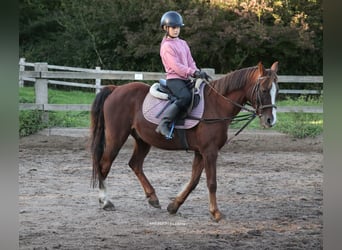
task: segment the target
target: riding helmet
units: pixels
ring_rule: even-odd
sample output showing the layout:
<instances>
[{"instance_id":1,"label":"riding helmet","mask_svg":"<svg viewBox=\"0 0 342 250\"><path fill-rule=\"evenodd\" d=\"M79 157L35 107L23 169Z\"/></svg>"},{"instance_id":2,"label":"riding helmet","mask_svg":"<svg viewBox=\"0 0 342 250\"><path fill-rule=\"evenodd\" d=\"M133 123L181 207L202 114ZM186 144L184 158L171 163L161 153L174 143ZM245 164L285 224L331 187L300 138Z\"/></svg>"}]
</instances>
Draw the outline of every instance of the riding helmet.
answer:
<instances>
[{"instance_id":1,"label":"riding helmet","mask_svg":"<svg viewBox=\"0 0 342 250\"><path fill-rule=\"evenodd\" d=\"M160 27L164 28L163 27L165 24L165 26L176 27L180 27L184 26L183 19L181 15L178 12L174 11L167 11L169 12L165 12L162 17L160 23Z\"/></svg>"}]
</instances>

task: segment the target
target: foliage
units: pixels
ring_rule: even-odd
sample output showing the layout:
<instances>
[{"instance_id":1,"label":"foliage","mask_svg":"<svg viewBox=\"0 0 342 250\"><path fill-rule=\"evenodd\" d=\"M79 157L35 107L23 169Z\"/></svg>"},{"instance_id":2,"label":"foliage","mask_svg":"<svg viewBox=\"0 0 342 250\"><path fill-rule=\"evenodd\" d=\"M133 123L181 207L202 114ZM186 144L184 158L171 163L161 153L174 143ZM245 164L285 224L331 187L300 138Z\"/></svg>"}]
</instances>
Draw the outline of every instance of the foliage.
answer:
<instances>
[{"instance_id":1,"label":"foliage","mask_svg":"<svg viewBox=\"0 0 342 250\"><path fill-rule=\"evenodd\" d=\"M30 111L32 110L25 110L19 112L19 136L26 136L37 132L45 127L42 122L41 117L41 112L36 110Z\"/></svg>"},{"instance_id":2,"label":"foliage","mask_svg":"<svg viewBox=\"0 0 342 250\"><path fill-rule=\"evenodd\" d=\"M301 95L301 96L294 99L288 96L283 100L279 102L276 102L282 106L317 106L322 105L323 101L323 96L321 95L317 96L305 95Z\"/></svg>"},{"instance_id":3,"label":"foliage","mask_svg":"<svg viewBox=\"0 0 342 250\"><path fill-rule=\"evenodd\" d=\"M48 126L51 127L81 127L85 128L90 127L90 112L88 111L61 111L55 112L51 111L50 113L49 111L49 122Z\"/></svg>"},{"instance_id":4,"label":"foliage","mask_svg":"<svg viewBox=\"0 0 342 250\"><path fill-rule=\"evenodd\" d=\"M30 135L35 133L45 128L52 127L90 127L90 113L87 111L57 111L59 112L51 111L49 113L49 123L44 123L41 118L42 114L42 111L34 110L25 110L19 112L19 136L21 137Z\"/></svg>"},{"instance_id":5,"label":"foliage","mask_svg":"<svg viewBox=\"0 0 342 250\"><path fill-rule=\"evenodd\" d=\"M284 133L289 134L296 138L314 137L323 133L323 114L317 113L305 113L301 112L295 113L281 113L277 112L277 122L275 126L270 129ZM321 106L323 102L322 97L318 97L312 98L303 96L295 100L289 98L281 101L277 101L277 106ZM251 129L260 129L259 119L254 119L254 121L246 128ZM236 129L240 129L247 121L242 121L231 125L230 127Z\"/></svg>"},{"instance_id":6,"label":"foliage","mask_svg":"<svg viewBox=\"0 0 342 250\"><path fill-rule=\"evenodd\" d=\"M181 37L188 41L198 66L215 68L216 73L225 73L239 68L252 66L261 60L268 68L275 60L279 61L281 75L322 75L323 67L323 54L322 50L323 36L322 0L301 1L295 0L236 0L232 1L212 0L163 0L159 1L121 0L100 0L96 1L88 0L19 0L19 55L32 62L42 61L51 64L90 68L100 66L104 69L148 71L160 72L164 70L159 56L159 48L163 33L159 27L160 17L167 10L177 10L183 15L186 26L181 30ZM298 137L317 134L322 131L321 114L284 114L279 114L279 122L275 128ZM89 112L49 112L49 121L51 126L89 126ZM91 103L94 93L78 92L69 93L49 89L49 103ZM48 125L42 125L40 111L20 111L20 135L28 135ZM34 88L21 88L19 102L34 103ZM314 105L309 98L296 100L284 99L286 105L307 103ZM259 127L256 119L249 127ZM306 84L311 90L317 87ZM320 104L323 100L316 100Z\"/></svg>"},{"instance_id":7,"label":"foliage","mask_svg":"<svg viewBox=\"0 0 342 250\"><path fill-rule=\"evenodd\" d=\"M323 133L323 127L322 114L295 113L287 113L286 116L280 116L277 126L277 130L286 134L290 134L296 138L314 137Z\"/></svg>"},{"instance_id":8,"label":"foliage","mask_svg":"<svg viewBox=\"0 0 342 250\"><path fill-rule=\"evenodd\" d=\"M19 136L26 136L36 132L44 128L49 127L90 127L90 115L88 111L57 111L59 112L51 111L49 113L49 123L44 123L41 118L42 112L35 110L33 111L20 111L19 116ZM48 93L49 99L49 103L54 104L90 104L94 97L94 92L89 92L73 90L74 91L57 90L49 87ZM34 87L25 87L23 88L19 88L19 103L34 103Z\"/></svg>"},{"instance_id":9,"label":"foliage","mask_svg":"<svg viewBox=\"0 0 342 250\"><path fill-rule=\"evenodd\" d=\"M186 26L182 29L181 36L188 41L198 66L215 68L217 73L225 73L243 67L255 66L260 59L267 67L278 59L282 74L321 75L323 62L322 50L323 34L321 1L275 0L237 0L233 1L173 0L152 1L128 0L98 0L95 5L93 0L19 0L19 39L20 57L24 57L29 61L43 61L51 64L92 68L99 66L105 69L149 71L163 71L159 53L159 45L163 35L159 25L161 15L168 10L177 10L183 15Z\"/></svg>"},{"instance_id":10,"label":"foliage","mask_svg":"<svg viewBox=\"0 0 342 250\"><path fill-rule=\"evenodd\" d=\"M24 88L19 88L19 103L34 103L35 101L35 92L34 87L22 87Z\"/></svg>"},{"instance_id":11,"label":"foliage","mask_svg":"<svg viewBox=\"0 0 342 250\"><path fill-rule=\"evenodd\" d=\"M279 114L278 117L277 130L284 133L290 134L296 138L313 137L322 134L323 130L323 114L309 113L303 113L300 112L296 113L287 113ZM318 97L311 97L301 96L295 100L288 98L286 100L279 102L281 106L321 106L323 102L322 96Z\"/></svg>"},{"instance_id":12,"label":"foliage","mask_svg":"<svg viewBox=\"0 0 342 250\"><path fill-rule=\"evenodd\" d=\"M273 130L288 134L296 138L314 137L322 134L323 130L323 121L322 114L308 113L303 113L300 112L296 113L277 113L277 122L275 126L270 130ZM256 118L252 123L250 123L246 129L260 129L259 121L260 120ZM248 121L244 121L242 122L235 123L230 126L230 128L239 129Z\"/></svg>"}]
</instances>

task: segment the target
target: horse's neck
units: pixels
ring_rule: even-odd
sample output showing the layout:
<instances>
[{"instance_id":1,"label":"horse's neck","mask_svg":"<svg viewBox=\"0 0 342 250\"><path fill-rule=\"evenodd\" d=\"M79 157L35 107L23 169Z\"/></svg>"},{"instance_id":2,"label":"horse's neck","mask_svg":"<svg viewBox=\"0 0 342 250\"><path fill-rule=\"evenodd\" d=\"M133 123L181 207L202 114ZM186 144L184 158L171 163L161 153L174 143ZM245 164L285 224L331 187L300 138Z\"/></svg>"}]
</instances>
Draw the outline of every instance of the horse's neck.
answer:
<instances>
[{"instance_id":1,"label":"horse's neck","mask_svg":"<svg viewBox=\"0 0 342 250\"><path fill-rule=\"evenodd\" d=\"M239 89L241 90L236 90L231 92L224 96L228 99L234 101L234 102L239 104L240 105L244 105L246 103L247 99L246 95L243 89Z\"/></svg>"},{"instance_id":2,"label":"horse's neck","mask_svg":"<svg viewBox=\"0 0 342 250\"><path fill-rule=\"evenodd\" d=\"M234 116L238 114L240 111L242 106L244 106L247 100L246 96L243 90L241 88L240 90L236 90L232 92L225 96L228 100L231 100L234 106L234 110L233 114Z\"/></svg>"},{"instance_id":3,"label":"horse's neck","mask_svg":"<svg viewBox=\"0 0 342 250\"><path fill-rule=\"evenodd\" d=\"M227 76L226 76L221 79L215 82L211 85L218 93L222 95L230 101L235 104L234 113L238 113L241 109L242 108L238 106L243 106L247 101L247 94L248 94L246 90L246 80L239 79L235 79L231 77Z\"/></svg>"},{"instance_id":4,"label":"horse's neck","mask_svg":"<svg viewBox=\"0 0 342 250\"><path fill-rule=\"evenodd\" d=\"M234 115L238 114L241 109L241 105L242 106L245 104L246 100L243 90L235 90L225 95L220 94L215 88L211 91L213 93L209 94L213 96L211 98L215 103L216 109L221 115L225 115L229 114L230 115Z\"/></svg>"}]
</instances>

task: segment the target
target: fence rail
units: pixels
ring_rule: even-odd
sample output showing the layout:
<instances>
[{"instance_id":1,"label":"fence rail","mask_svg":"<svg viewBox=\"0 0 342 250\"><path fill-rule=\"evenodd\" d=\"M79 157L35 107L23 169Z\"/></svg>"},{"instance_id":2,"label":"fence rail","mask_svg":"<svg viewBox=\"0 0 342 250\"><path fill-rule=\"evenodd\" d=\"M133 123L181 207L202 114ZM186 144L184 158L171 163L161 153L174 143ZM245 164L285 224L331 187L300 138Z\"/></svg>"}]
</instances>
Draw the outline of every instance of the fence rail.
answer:
<instances>
[{"instance_id":1,"label":"fence rail","mask_svg":"<svg viewBox=\"0 0 342 250\"><path fill-rule=\"evenodd\" d=\"M91 69L51 65L44 62L31 63L25 61L25 58L21 58L19 62L19 86L23 87L25 81L34 82L36 99L36 103L19 103L19 110L32 110L55 111L89 111L91 104L48 104L48 84L61 85L76 87L89 88L94 88L97 94L103 86L101 83L102 80L132 80L147 81L158 80L165 77L165 73L155 72L140 72L130 71L108 70L103 70L99 67ZM278 80L279 84L284 83L323 83L323 76L305 76L279 75ZM317 113L323 113L323 107L319 106L315 107L304 106L300 107L289 106L287 107L278 107L278 112L294 112ZM279 93L286 94L315 94L319 95L324 92L319 90L293 89L280 89ZM215 79L222 77L224 74L216 74L213 68L202 69ZM95 84L64 81L68 79L74 80L76 79L87 80L93 80Z\"/></svg>"}]
</instances>

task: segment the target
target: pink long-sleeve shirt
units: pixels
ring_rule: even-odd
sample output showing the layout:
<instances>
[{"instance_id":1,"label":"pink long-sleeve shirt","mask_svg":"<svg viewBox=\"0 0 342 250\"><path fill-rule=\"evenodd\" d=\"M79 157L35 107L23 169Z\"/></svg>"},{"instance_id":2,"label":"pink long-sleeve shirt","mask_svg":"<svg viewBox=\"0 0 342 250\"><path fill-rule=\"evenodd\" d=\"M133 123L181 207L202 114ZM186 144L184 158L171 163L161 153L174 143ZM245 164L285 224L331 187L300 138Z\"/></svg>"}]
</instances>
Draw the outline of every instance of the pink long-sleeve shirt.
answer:
<instances>
[{"instance_id":1,"label":"pink long-sleeve shirt","mask_svg":"<svg viewBox=\"0 0 342 250\"><path fill-rule=\"evenodd\" d=\"M184 80L189 78L189 76L192 76L197 69L196 64L192 57L189 46L186 41L179 38L174 38L164 37L161 43L160 51L160 55L166 72L166 79L170 79L179 78Z\"/></svg>"}]
</instances>

